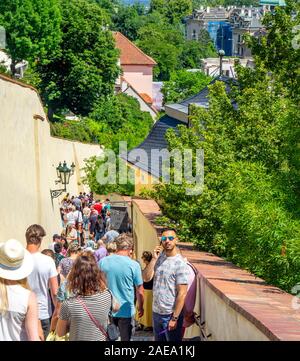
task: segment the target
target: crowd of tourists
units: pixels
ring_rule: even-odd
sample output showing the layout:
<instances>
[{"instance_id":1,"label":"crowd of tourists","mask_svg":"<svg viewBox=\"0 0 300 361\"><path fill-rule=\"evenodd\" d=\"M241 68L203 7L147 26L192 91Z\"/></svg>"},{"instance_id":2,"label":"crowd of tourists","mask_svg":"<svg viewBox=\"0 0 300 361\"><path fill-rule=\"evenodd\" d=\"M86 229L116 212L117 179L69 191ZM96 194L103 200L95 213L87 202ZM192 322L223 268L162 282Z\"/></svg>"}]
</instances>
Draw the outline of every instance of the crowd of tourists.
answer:
<instances>
[{"instance_id":1,"label":"crowd of tourists","mask_svg":"<svg viewBox=\"0 0 300 361\"><path fill-rule=\"evenodd\" d=\"M142 328L153 331L156 341L181 341L184 333L184 328L190 326L195 300L195 270L182 256L177 246L178 237L175 230L167 229L163 231L157 247L153 250L145 250L142 255L143 265L136 260L131 233L119 233L113 229L110 217L110 200L95 201L92 194L81 193L78 197L64 198L61 207L62 230L60 234L55 234L50 245L41 251L42 242L46 234L42 225L33 224L25 232L26 248L19 241L12 239L0 244L0 340L43 340L98 341L113 340L130 341L135 329Z\"/></svg>"}]
</instances>

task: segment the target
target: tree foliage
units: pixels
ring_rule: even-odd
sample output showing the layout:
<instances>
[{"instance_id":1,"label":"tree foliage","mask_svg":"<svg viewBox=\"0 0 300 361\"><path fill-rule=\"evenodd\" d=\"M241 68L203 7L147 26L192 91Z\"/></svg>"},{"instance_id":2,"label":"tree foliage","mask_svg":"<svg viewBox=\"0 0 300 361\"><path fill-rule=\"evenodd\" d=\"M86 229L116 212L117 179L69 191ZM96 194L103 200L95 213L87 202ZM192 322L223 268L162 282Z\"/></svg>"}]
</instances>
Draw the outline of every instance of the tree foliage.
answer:
<instances>
[{"instance_id":1,"label":"tree foliage","mask_svg":"<svg viewBox=\"0 0 300 361\"><path fill-rule=\"evenodd\" d=\"M95 102L102 96L107 96L113 93L115 80L119 72L117 65L118 52L114 46L114 41L111 33L106 29L109 19L106 13L97 4L84 0L62 0L62 40L59 54L52 57L46 65L42 65L38 69L41 76L41 86L43 98L48 106L54 110L61 107L66 107L73 111L75 114L86 115L91 111Z\"/></svg>"},{"instance_id":2,"label":"tree foliage","mask_svg":"<svg viewBox=\"0 0 300 361\"><path fill-rule=\"evenodd\" d=\"M152 11L158 12L162 14L167 18L170 23L176 23L181 20L192 12L192 0L151 0L150 5L150 11L154 12Z\"/></svg>"},{"instance_id":3,"label":"tree foliage","mask_svg":"<svg viewBox=\"0 0 300 361\"><path fill-rule=\"evenodd\" d=\"M185 70L181 70L171 74L169 81L165 81L162 88L162 92L164 96L164 103L175 103L183 100L190 96L195 94L204 88L210 82L211 78L198 71L196 72L190 72Z\"/></svg>"},{"instance_id":4,"label":"tree foliage","mask_svg":"<svg viewBox=\"0 0 300 361\"><path fill-rule=\"evenodd\" d=\"M15 65L22 60L26 60L32 62L37 61L43 63L47 62L49 56L57 53L61 39L61 33L60 29L61 19L61 15L60 0L1 0L0 5L0 24L6 29L6 35L7 49L12 59L12 73L15 74Z\"/></svg>"}]
</instances>

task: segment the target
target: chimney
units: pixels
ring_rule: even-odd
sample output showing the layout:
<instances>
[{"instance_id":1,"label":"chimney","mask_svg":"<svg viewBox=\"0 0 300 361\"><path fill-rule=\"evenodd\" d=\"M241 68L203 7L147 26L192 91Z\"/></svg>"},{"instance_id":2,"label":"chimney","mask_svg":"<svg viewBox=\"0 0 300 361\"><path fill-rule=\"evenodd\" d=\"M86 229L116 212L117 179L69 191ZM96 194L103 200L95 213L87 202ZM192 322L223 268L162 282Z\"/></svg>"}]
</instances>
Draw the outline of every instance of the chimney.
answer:
<instances>
[{"instance_id":1,"label":"chimney","mask_svg":"<svg viewBox=\"0 0 300 361\"><path fill-rule=\"evenodd\" d=\"M206 10L207 13L210 13L210 7L207 7Z\"/></svg>"},{"instance_id":2,"label":"chimney","mask_svg":"<svg viewBox=\"0 0 300 361\"><path fill-rule=\"evenodd\" d=\"M250 8L248 11L248 17L251 18L252 16L252 11Z\"/></svg>"}]
</instances>

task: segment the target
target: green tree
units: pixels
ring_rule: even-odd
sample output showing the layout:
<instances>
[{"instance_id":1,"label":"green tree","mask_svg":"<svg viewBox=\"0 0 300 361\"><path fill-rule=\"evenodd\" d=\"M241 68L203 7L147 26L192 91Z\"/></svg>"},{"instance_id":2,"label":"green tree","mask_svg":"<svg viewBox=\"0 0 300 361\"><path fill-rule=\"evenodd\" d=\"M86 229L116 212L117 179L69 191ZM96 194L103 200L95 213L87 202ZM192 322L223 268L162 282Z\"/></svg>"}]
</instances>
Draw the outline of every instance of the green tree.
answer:
<instances>
[{"instance_id":1,"label":"green tree","mask_svg":"<svg viewBox=\"0 0 300 361\"><path fill-rule=\"evenodd\" d=\"M248 37L248 42L254 56L258 68L272 71L273 77L279 80L279 83L284 85L285 89L293 97L299 97L300 79L299 65L300 61L300 38L299 34L300 20L300 3L292 0L288 0L286 7L278 7L276 12L270 12L266 14L263 20L263 24L266 28L267 34L257 37Z\"/></svg>"},{"instance_id":2,"label":"green tree","mask_svg":"<svg viewBox=\"0 0 300 361\"><path fill-rule=\"evenodd\" d=\"M191 72L184 70L180 70L172 73L169 81L165 81L162 90L164 97L164 103L175 103L183 100L192 95L194 95L204 88L210 82L211 78L198 71L196 72Z\"/></svg>"},{"instance_id":3,"label":"green tree","mask_svg":"<svg viewBox=\"0 0 300 361\"><path fill-rule=\"evenodd\" d=\"M60 53L52 58L48 64L40 66L38 70L41 76L41 86L43 97L49 109L49 115L51 119L53 114L57 109L67 107L76 114L87 115L92 109L95 102L102 96L106 96L112 94L114 87L115 80L118 75L119 71L117 64L118 52L115 48L112 35L107 29L109 19L105 11L100 8L97 4L84 0L62 0L62 39Z\"/></svg>"},{"instance_id":4,"label":"green tree","mask_svg":"<svg viewBox=\"0 0 300 361\"><path fill-rule=\"evenodd\" d=\"M182 34L170 25L162 22L155 24L148 24L140 29L138 35L139 39L135 42L144 52L154 58L158 64L154 69L154 74L157 79L161 80L165 80L169 79L170 73L180 67L179 58L181 53L184 40Z\"/></svg>"},{"instance_id":5,"label":"green tree","mask_svg":"<svg viewBox=\"0 0 300 361\"><path fill-rule=\"evenodd\" d=\"M2 0L0 3L0 23L6 30L7 49L12 60L11 71L14 76L16 71L15 67L18 62L25 60L32 62L37 61L41 63L46 63L49 57L58 52L61 35L60 27L61 19L60 0Z\"/></svg>"},{"instance_id":6,"label":"green tree","mask_svg":"<svg viewBox=\"0 0 300 361\"><path fill-rule=\"evenodd\" d=\"M216 51L213 44L211 40L207 41L198 40L200 41L186 40L183 44L182 52L180 58L181 67L185 69L197 68L201 68L201 59L209 57L217 57Z\"/></svg>"},{"instance_id":7,"label":"green tree","mask_svg":"<svg viewBox=\"0 0 300 361\"><path fill-rule=\"evenodd\" d=\"M180 21L186 16L192 13L192 0L151 0L150 5L150 10L151 12L155 11L160 13L164 15L166 17L170 23L176 23Z\"/></svg>"},{"instance_id":8,"label":"green tree","mask_svg":"<svg viewBox=\"0 0 300 361\"><path fill-rule=\"evenodd\" d=\"M124 35L131 40L136 40L139 29L145 24L146 18L142 15L145 13L145 9L139 5L135 5L129 6L123 5L119 7L117 12L113 13L112 17L113 27L112 25L113 30L120 31Z\"/></svg>"},{"instance_id":9,"label":"green tree","mask_svg":"<svg viewBox=\"0 0 300 361\"><path fill-rule=\"evenodd\" d=\"M106 149L110 149L115 152L117 161L116 166L117 175L120 168L120 163L125 161L118 159L119 151L119 141L126 141L128 150L133 148L142 142L150 130L153 123L153 121L149 113L141 111L137 100L124 94L119 95L108 98L96 104L93 111L90 115L89 121L93 123L97 133L99 142ZM117 192L121 194L134 194L133 170L128 169L129 177L127 184L121 184L118 176L115 184L99 184L97 177L97 170L106 163L105 153L102 158L92 158L87 161L85 169L86 176L85 183L95 192L99 194L107 194L113 192Z\"/></svg>"}]
</instances>

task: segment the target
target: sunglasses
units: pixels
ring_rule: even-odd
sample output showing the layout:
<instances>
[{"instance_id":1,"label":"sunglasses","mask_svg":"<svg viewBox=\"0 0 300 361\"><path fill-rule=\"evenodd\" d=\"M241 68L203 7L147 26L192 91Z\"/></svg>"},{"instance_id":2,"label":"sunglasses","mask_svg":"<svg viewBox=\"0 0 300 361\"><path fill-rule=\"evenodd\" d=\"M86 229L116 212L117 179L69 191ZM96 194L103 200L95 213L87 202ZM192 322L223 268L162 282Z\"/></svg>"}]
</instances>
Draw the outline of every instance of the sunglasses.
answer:
<instances>
[{"instance_id":1,"label":"sunglasses","mask_svg":"<svg viewBox=\"0 0 300 361\"><path fill-rule=\"evenodd\" d=\"M171 242L172 241L177 237L171 236L163 236L161 237L161 241L163 241L163 242L167 240L168 238Z\"/></svg>"}]
</instances>

